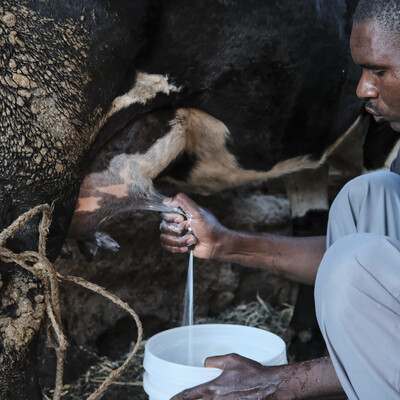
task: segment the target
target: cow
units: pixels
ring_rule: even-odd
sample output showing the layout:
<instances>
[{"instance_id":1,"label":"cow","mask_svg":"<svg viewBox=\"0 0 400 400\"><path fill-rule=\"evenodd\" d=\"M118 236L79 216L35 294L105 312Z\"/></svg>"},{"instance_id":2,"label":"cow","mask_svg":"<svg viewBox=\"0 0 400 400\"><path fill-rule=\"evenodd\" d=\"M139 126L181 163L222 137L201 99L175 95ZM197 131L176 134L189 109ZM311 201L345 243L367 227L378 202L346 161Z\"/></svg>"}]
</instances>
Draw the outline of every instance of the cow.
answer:
<instances>
[{"instance_id":1,"label":"cow","mask_svg":"<svg viewBox=\"0 0 400 400\"><path fill-rule=\"evenodd\" d=\"M109 115L109 121L90 153L95 155L86 169L69 235L78 238L79 248L90 261L100 246L117 252L118 244L104 232L98 232L99 225L116 214L147 206L160 209L162 199L153 187L161 179L167 179L186 192L208 194L256 180L284 176L291 205L294 234L323 234L327 221L328 199L327 164L340 165L359 173L363 167L358 164L363 159L367 168L379 168L397 136L388 126L378 127L363 110L363 103L354 96L359 72L349 56L348 39L351 24L350 17L356 1L295 3L255 2L244 3L219 1L197 5L198 14L194 15L184 2L174 1L157 8L157 21L150 53L143 55L134 84L127 93L114 100ZM292 325L298 335L290 349L297 359L321 356L324 346L313 311L313 289L301 285ZM201 23L198 16L206 14L206 10L212 10Z\"/></svg>"},{"instance_id":2,"label":"cow","mask_svg":"<svg viewBox=\"0 0 400 400\"><path fill-rule=\"evenodd\" d=\"M113 100L124 93L134 82L136 75L135 60L145 42L140 39L140 30L148 19L147 1L132 2L37 0L1 0L0 7L0 151L1 156L0 177L0 230L7 228L18 216L38 205L48 204L53 206L53 216L47 243L47 255L53 262L60 252L73 214L83 174L85 158L107 119ZM44 317L45 307L41 283L24 270L3 261L0 266L1 281L0 354L0 399L27 399L34 400L42 398L36 373L35 346L37 335ZM7 248L17 253L38 248L38 215L20 228L6 243Z\"/></svg>"},{"instance_id":3,"label":"cow","mask_svg":"<svg viewBox=\"0 0 400 400\"><path fill-rule=\"evenodd\" d=\"M71 236L89 237L97 225L116 210L121 211L140 206L150 194L155 201L154 182L165 176L185 191L208 194L255 180L292 174L302 170L317 170L328 161L346 139L358 138L360 152L363 140L369 129L370 142L376 140L376 125L370 126L369 117L364 114L362 102L356 99L355 92L359 72L351 60L347 42L350 26L350 17L355 1L341 2L319 1L296 5L289 1L278 6L275 2L239 4L235 2L221 1L197 5L198 15L194 16L185 2L173 1L158 6L153 28L151 51L142 55L134 84L127 93L115 99L108 114L108 119L90 153L97 155L87 167L71 229ZM386 126L383 136L386 140L383 145L390 148L397 136ZM295 216L304 215L309 203L296 205L293 198L292 207ZM326 197L313 207L327 209ZM212 10L202 26L199 15L205 15L207 10ZM106 239L104 246L117 247ZM101 236L90 241L101 244ZM378 161L373 167L381 166Z\"/></svg>"},{"instance_id":4,"label":"cow","mask_svg":"<svg viewBox=\"0 0 400 400\"><path fill-rule=\"evenodd\" d=\"M363 103L356 98L355 91L359 72L350 57L347 41L351 23L350 17L355 2L319 2L295 5L291 1L278 6L273 1L261 6L257 3L241 4L220 2L198 6L200 16L208 9L214 12L207 16L205 30L182 2L165 3L159 14L151 53L144 57L134 85L127 93L114 101L110 115L118 113L94 147L92 154L97 154L87 168L70 231L71 235L79 238L79 247L90 261L100 246L116 251L119 245L107 235L97 231L98 225L115 214L161 202L162 198L154 191L153 183L165 177L186 192L208 194L255 180L284 176L291 204L294 234L304 234L306 224L308 233L323 234L327 220L328 200L327 164L346 163L345 168L361 169L355 159L362 160L362 147L364 143L366 166L374 168L383 166L383 159L368 156L368 149L386 147L380 154L386 154L398 136L387 127L378 128L363 111ZM299 299L305 298L305 308L299 300L292 323L295 330L316 336L315 350L298 340L291 349L298 359L319 356L324 346L312 310L313 288L301 287ZM137 114L139 96L146 96L146 106L158 100L161 104L141 115ZM167 95L167 102L155 97L155 88L161 96ZM187 69L192 59L196 60L196 68ZM315 229L309 229L310 219ZM254 10L261 15L254 18ZM346 155L345 146L351 149Z\"/></svg>"},{"instance_id":5,"label":"cow","mask_svg":"<svg viewBox=\"0 0 400 400\"><path fill-rule=\"evenodd\" d=\"M85 242L117 250L117 244L106 235L96 233L102 222L111 215L137 207L159 206L162 199L153 186L157 179L167 177L187 191L210 193L257 179L291 174L302 169L318 170L353 133L362 137L383 138L384 147L390 148L396 138L387 127L376 134L363 112L363 104L354 95L359 73L351 61L347 42L355 0L287 0L275 1L205 0L197 3L184 0L2 0L0 7L0 135L1 166L0 171L0 230L7 228L19 215L43 202L54 206L47 246L47 255L53 262L59 254L67 234ZM34 358L35 338L43 320L44 308L41 284L24 270L3 262L0 266L1 281L0 350L0 398L41 399ZM21 227L6 244L14 253L36 249L38 241L38 217Z\"/></svg>"}]
</instances>

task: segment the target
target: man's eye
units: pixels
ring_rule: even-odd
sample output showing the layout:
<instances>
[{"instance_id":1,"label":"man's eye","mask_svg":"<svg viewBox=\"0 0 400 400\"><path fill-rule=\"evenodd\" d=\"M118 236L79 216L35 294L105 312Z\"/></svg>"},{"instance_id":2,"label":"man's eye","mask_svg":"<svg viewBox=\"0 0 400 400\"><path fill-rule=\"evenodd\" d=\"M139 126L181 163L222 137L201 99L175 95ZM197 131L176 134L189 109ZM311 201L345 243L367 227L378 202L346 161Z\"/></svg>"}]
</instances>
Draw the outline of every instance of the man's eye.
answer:
<instances>
[{"instance_id":1,"label":"man's eye","mask_svg":"<svg viewBox=\"0 0 400 400\"><path fill-rule=\"evenodd\" d=\"M380 77L384 75L385 71L383 70L373 70L371 71L373 75Z\"/></svg>"}]
</instances>

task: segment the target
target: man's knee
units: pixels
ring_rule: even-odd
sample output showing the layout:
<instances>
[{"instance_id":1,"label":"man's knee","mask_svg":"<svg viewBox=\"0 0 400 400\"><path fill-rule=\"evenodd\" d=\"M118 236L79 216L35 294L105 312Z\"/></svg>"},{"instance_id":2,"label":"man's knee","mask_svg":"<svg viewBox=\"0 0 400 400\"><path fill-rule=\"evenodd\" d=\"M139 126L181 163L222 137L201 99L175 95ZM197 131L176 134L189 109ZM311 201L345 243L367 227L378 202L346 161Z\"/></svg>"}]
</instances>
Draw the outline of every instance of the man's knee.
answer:
<instances>
[{"instance_id":1,"label":"man's knee","mask_svg":"<svg viewBox=\"0 0 400 400\"><path fill-rule=\"evenodd\" d=\"M387 270L394 262L393 257L400 261L399 250L391 239L380 235L363 233L361 234L350 234L336 241L326 252L319 268L315 288L316 309L319 320L327 318L336 323L350 323L358 303L356 297L361 294L374 298L376 285L385 286L390 290L396 288L390 288L390 273L387 275Z\"/></svg>"},{"instance_id":2,"label":"man's knee","mask_svg":"<svg viewBox=\"0 0 400 400\"><path fill-rule=\"evenodd\" d=\"M400 239L400 228L396 217L400 212L400 175L385 171L381 171L360 176L347 183L340 192L331 206L329 217L327 235L327 245L330 246L337 240L342 237L354 233L374 233Z\"/></svg>"},{"instance_id":3,"label":"man's knee","mask_svg":"<svg viewBox=\"0 0 400 400\"><path fill-rule=\"evenodd\" d=\"M359 176L346 183L334 200L331 209L331 214L336 212L336 210L343 207L343 203L350 204L348 203L356 204L362 202L365 197L372 192L379 193L383 191L394 191L400 194L400 175L386 171L377 171L375 172Z\"/></svg>"},{"instance_id":4,"label":"man's knee","mask_svg":"<svg viewBox=\"0 0 400 400\"><path fill-rule=\"evenodd\" d=\"M345 184L342 190L349 193L353 194L364 193L372 189L376 189L379 190L383 188L389 188L397 189L400 181L400 176L392 172L386 171L378 171L362 175L361 175L351 180Z\"/></svg>"},{"instance_id":5,"label":"man's knee","mask_svg":"<svg viewBox=\"0 0 400 400\"><path fill-rule=\"evenodd\" d=\"M359 281L359 275L363 273L358 265L357 256L367 247L367 241L363 239L369 234L350 234L339 239L328 248L323 258L319 267L315 287L316 296L331 302L332 298L337 296L339 292L346 288L351 287Z\"/></svg>"},{"instance_id":6,"label":"man's knee","mask_svg":"<svg viewBox=\"0 0 400 400\"><path fill-rule=\"evenodd\" d=\"M347 393L358 393L350 398L383 398L387 399L398 398L398 358L397 345L399 341L398 329L400 304L398 299L400 294L399 287L400 241L381 235L363 233L349 235L339 239L328 249L321 263L316 282L316 309L319 324L339 377Z\"/></svg>"}]
</instances>

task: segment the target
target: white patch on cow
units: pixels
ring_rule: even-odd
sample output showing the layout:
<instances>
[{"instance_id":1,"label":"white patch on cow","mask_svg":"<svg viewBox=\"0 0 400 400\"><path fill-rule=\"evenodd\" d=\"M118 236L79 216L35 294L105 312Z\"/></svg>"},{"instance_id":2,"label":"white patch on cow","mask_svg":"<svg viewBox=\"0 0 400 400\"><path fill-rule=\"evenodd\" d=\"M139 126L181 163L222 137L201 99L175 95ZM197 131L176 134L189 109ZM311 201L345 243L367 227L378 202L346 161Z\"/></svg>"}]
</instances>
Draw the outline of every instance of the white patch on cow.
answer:
<instances>
[{"instance_id":1,"label":"white patch on cow","mask_svg":"<svg viewBox=\"0 0 400 400\"><path fill-rule=\"evenodd\" d=\"M145 104L150 100L154 99L158 94L163 93L168 95L172 92L179 92L182 88L168 82L168 76L165 76L157 74L149 74L141 72L138 72L136 76L136 80L135 84L130 91L123 95L115 98L106 117L107 118L121 110L133 104Z\"/></svg>"},{"instance_id":2,"label":"white patch on cow","mask_svg":"<svg viewBox=\"0 0 400 400\"><path fill-rule=\"evenodd\" d=\"M384 164L382 168L384 170L390 170L390 167L392 162L396 157L399 151L400 147L400 140L398 140L386 159ZM367 173L372 171L365 170L364 172Z\"/></svg>"},{"instance_id":3,"label":"white patch on cow","mask_svg":"<svg viewBox=\"0 0 400 400\"><path fill-rule=\"evenodd\" d=\"M351 172L355 175L361 174L363 167L363 143L370 124L368 115L360 115L344 134L339 137L333 144L328 147L322 157L321 162L329 164L340 170Z\"/></svg>"},{"instance_id":4,"label":"white patch on cow","mask_svg":"<svg viewBox=\"0 0 400 400\"><path fill-rule=\"evenodd\" d=\"M309 210L329 210L328 195L328 175L329 169L328 165L322 165L321 167L314 169L309 169L297 172L286 176L284 180L288 198L290 202L292 218L299 217L304 217Z\"/></svg>"}]
</instances>

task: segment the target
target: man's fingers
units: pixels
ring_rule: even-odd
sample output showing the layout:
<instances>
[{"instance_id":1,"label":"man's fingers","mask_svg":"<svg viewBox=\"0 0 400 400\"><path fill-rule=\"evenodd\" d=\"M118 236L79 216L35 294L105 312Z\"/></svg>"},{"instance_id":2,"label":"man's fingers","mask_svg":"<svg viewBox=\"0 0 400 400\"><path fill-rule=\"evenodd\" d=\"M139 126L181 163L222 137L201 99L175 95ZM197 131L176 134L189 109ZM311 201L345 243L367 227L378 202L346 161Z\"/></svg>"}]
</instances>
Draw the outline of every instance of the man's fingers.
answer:
<instances>
[{"instance_id":1,"label":"man's fingers","mask_svg":"<svg viewBox=\"0 0 400 400\"><path fill-rule=\"evenodd\" d=\"M210 382L206 382L206 383L196 386L190 389L187 389L179 393L171 398L171 400L191 400L202 399L211 394L210 386Z\"/></svg>"},{"instance_id":2,"label":"man's fingers","mask_svg":"<svg viewBox=\"0 0 400 400\"><path fill-rule=\"evenodd\" d=\"M188 230L186 226L186 224L178 223L170 223L163 221L162 221L159 228L160 228L161 233L168 234L174 236L182 236L186 234Z\"/></svg>"},{"instance_id":3,"label":"man's fingers","mask_svg":"<svg viewBox=\"0 0 400 400\"><path fill-rule=\"evenodd\" d=\"M185 219L181 214L173 213L162 213L161 216L164 221L171 223L179 223L185 221Z\"/></svg>"},{"instance_id":4,"label":"man's fingers","mask_svg":"<svg viewBox=\"0 0 400 400\"><path fill-rule=\"evenodd\" d=\"M166 245L163 243L161 243L161 246L166 250L172 253L187 253L189 250L187 246L183 247L178 247Z\"/></svg>"},{"instance_id":5,"label":"man's fingers","mask_svg":"<svg viewBox=\"0 0 400 400\"><path fill-rule=\"evenodd\" d=\"M237 355L232 353L232 354L223 355L219 356L215 356L206 358L204 363L205 367L207 367L223 369L237 357Z\"/></svg>"},{"instance_id":6,"label":"man's fingers","mask_svg":"<svg viewBox=\"0 0 400 400\"><path fill-rule=\"evenodd\" d=\"M180 247L187 246L195 243L195 239L193 235L189 234L188 235L180 236L171 235L167 233L161 233L160 236L161 243L166 245Z\"/></svg>"},{"instance_id":7,"label":"man's fingers","mask_svg":"<svg viewBox=\"0 0 400 400\"><path fill-rule=\"evenodd\" d=\"M179 193L176 195L171 199L168 199L164 200L164 203L172 207L175 207L180 208L184 211L188 218L189 218L193 215L192 214L198 211L199 207L194 201L184 194L183 193Z\"/></svg>"}]
</instances>

